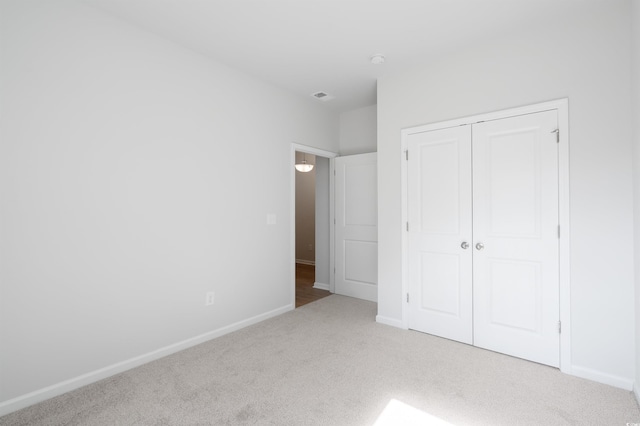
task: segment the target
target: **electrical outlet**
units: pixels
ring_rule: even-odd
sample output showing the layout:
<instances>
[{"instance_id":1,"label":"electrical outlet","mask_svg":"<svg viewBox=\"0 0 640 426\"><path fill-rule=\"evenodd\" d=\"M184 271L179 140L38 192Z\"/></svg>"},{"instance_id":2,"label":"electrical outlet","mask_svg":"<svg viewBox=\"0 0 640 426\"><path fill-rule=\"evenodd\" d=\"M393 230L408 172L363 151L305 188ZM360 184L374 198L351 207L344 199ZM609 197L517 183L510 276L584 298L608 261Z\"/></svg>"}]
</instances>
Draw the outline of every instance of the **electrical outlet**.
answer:
<instances>
[{"instance_id":1,"label":"electrical outlet","mask_svg":"<svg viewBox=\"0 0 640 426\"><path fill-rule=\"evenodd\" d=\"M209 306L214 304L214 293L212 290L211 292L207 292L206 295L205 306Z\"/></svg>"}]
</instances>

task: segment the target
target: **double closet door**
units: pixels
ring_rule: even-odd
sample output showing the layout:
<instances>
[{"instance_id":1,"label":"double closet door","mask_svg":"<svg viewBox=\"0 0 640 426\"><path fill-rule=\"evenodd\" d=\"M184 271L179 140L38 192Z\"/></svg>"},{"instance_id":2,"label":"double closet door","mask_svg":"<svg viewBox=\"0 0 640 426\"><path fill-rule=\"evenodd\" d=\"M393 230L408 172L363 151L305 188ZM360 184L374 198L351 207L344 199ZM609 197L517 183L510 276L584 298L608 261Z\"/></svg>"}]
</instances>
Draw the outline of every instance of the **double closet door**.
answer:
<instances>
[{"instance_id":1,"label":"double closet door","mask_svg":"<svg viewBox=\"0 0 640 426\"><path fill-rule=\"evenodd\" d=\"M407 139L408 157L408 218L409 328L552 366L559 366L559 248L557 112L553 110L438 130L410 134Z\"/></svg>"}]
</instances>

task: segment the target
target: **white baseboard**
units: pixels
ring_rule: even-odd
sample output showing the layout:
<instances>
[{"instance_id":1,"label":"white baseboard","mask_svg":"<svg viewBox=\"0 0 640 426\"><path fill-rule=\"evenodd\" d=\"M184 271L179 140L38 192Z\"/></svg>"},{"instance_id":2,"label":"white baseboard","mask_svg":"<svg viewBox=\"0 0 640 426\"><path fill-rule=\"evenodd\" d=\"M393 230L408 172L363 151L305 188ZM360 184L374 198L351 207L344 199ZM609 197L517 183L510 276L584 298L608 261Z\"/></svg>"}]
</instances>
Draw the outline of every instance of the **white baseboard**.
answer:
<instances>
[{"instance_id":1,"label":"white baseboard","mask_svg":"<svg viewBox=\"0 0 640 426\"><path fill-rule=\"evenodd\" d=\"M634 386L634 394L637 402L640 407L640 391L639 386L640 388L640 383L638 383L636 382Z\"/></svg>"},{"instance_id":2,"label":"white baseboard","mask_svg":"<svg viewBox=\"0 0 640 426\"><path fill-rule=\"evenodd\" d=\"M318 289L330 291L330 289L329 284L322 283L316 282L315 281L313 287Z\"/></svg>"},{"instance_id":3,"label":"white baseboard","mask_svg":"<svg viewBox=\"0 0 640 426\"><path fill-rule=\"evenodd\" d=\"M76 377L0 403L0 416L2 416L40 402L79 388L92 383L180 351L216 338L295 309L293 305L290 304L282 307L194 337L176 343L130 359L84 374Z\"/></svg>"},{"instance_id":4,"label":"white baseboard","mask_svg":"<svg viewBox=\"0 0 640 426\"><path fill-rule=\"evenodd\" d=\"M384 317L386 316L377 315L376 318L376 322L387 325L395 327L404 329L405 328L402 323L402 321L394 318Z\"/></svg>"},{"instance_id":5,"label":"white baseboard","mask_svg":"<svg viewBox=\"0 0 640 426\"><path fill-rule=\"evenodd\" d=\"M312 261L300 259L296 259L295 262L300 264L307 265L315 266L315 261Z\"/></svg>"},{"instance_id":6,"label":"white baseboard","mask_svg":"<svg viewBox=\"0 0 640 426\"><path fill-rule=\"evenodd\" d=\"M633 379L631 379L612 375L600 372L599 371L583 367L573 365L571 368L571 374L578 377L620 388L625 390L632 391L634 387Z\"/></svg>"}]
</instances>

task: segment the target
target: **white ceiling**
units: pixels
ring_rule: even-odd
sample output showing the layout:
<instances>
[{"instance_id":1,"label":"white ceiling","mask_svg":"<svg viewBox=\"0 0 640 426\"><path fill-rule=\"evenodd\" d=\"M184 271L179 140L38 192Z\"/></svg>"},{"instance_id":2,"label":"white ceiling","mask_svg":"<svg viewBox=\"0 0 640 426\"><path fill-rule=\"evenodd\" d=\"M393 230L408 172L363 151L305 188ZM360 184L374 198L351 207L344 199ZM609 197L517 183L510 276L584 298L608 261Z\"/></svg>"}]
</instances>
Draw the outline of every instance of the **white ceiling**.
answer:
<instances>
[{"instance_id":1,"label":"white ceiling","mask_svg":"<svg viewBox=\"0 0 640 426\"><path fill-rule=\"evenodd\" d=\"M87 3L120 17L136 25L268 82L307 97L320 90L336 98L327 102L311 99L339 112L376 104L376 81L378 77L399 72L415 65L425 63L443 54L474 43L488 42L497 37L504 37L525 27L538 26L595 5L602 5L611 0L82 0ZM386 64L372 65L368 59L377 52L386 55Z\"/></svg>"}]
</instances>

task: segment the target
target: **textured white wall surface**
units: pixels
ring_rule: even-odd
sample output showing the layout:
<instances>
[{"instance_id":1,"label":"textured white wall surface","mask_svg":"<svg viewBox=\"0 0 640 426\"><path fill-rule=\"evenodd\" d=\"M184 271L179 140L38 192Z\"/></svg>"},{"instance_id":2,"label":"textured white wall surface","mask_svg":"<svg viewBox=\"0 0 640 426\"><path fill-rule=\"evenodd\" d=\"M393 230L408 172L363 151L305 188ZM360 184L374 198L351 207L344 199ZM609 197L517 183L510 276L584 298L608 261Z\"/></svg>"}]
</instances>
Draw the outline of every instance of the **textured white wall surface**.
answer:
<instances>
[{"instance_id":1,"label":"textured white wall surface","mask_svg":"<svg viewBox=\"0 0 640 426\"><path fill-rule=\"evenodd\" d=\"M401 268L401 129L409 127L563 98L569 98L570 140L571 271L571 350L573 371L592 378L630 388L635 372L633 222L631 81L630 66L630 1L611 1L600 9L590 9L563 20L550 18L546 27L516 29L511 36L449 54L401 75L383 78L378 83L379 222L379 315L389 321L400 321L402 313Z\"/></svg>"},{"instance_id":2,"label":"textured white wall surface","mask_svg":"<svg viewBox=\"0 0 640 426\"><path fill-rule=\"evenodd\" d=\"M349 155L376 152L377 148L377 106L373 105L340 114L339 136L340 150L340 155Z\"/></svg>"},{"instance_id":3,"label":"textured white wall surface","mask_svg":"<svg viewBox=\"0 0 640 426\"><path fill-rule=\"evenodd\" d=\"M4 1L0 2L0 335L0 411L17 408L23 400L33 402L51 386L64 390L113 371L153 352L251 319L293 308L290 257L291 142L338 152L338 116L309 100L291 95L89 7L67 0ZM205 307L205 292L215 291L215 305ZM276 216L276 225L267 225L267 214Z\"/></svg>"}]
</instances>

